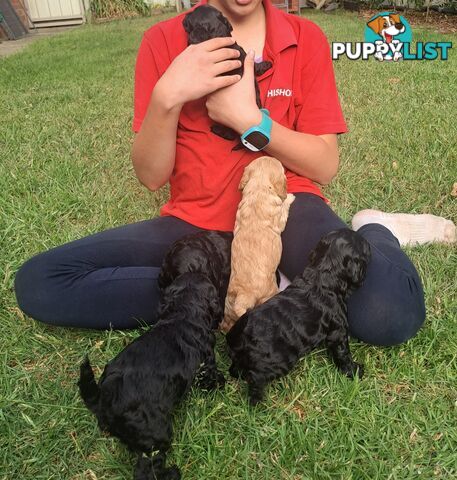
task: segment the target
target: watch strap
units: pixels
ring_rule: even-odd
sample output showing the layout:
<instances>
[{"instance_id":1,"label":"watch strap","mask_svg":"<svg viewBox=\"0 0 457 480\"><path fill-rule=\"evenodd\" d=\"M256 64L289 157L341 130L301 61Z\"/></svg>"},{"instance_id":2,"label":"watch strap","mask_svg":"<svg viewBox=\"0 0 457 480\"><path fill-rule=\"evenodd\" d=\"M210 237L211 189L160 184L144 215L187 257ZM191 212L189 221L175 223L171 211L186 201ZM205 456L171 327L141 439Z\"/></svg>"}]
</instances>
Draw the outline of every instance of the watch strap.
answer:
<instances>
[{"instance_id":1,"label":"watch strap","mask_svg":"<svg viewBox=\"0 0 457 480\"><path fill-rule=\"evenodd\" d=\"M267 144L269 143L271 137L272 121L269 115L269 111L265 108L261 108L262 118L260 123L252 127L247 130L242 134L241 139L242 143L248 148L253 151L260 151L261 149L256 146L251 144L246 137L255 132L259 132L268 139ZM265 148L265 144L262 148Z\"/></svg>"}]
</instances>

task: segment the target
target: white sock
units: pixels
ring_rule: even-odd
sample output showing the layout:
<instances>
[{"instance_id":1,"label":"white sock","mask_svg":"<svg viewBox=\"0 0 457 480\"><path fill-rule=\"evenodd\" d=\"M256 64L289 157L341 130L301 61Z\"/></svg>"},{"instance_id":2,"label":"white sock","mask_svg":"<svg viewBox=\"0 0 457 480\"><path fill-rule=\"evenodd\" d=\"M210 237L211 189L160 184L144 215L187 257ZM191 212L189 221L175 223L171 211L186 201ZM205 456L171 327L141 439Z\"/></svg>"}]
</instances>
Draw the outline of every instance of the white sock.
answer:
<instances>
[{"instance_id":1,"label":"white sock","mask_svg":"<svg viewBox=\"0 0 457 480\"><path fill-rule=\"evenodd\" d=\"M453 222L444 218L428 214L419 214L387 213L376 210L362 210L355 215L352 220L352 226L355 231L367 224L374 223L380 224L388 228L399 241L401 245L414 245L423 244L431 242L446 243L452 243L456 242L456 227Z\"/></svg>"}]
</instances>

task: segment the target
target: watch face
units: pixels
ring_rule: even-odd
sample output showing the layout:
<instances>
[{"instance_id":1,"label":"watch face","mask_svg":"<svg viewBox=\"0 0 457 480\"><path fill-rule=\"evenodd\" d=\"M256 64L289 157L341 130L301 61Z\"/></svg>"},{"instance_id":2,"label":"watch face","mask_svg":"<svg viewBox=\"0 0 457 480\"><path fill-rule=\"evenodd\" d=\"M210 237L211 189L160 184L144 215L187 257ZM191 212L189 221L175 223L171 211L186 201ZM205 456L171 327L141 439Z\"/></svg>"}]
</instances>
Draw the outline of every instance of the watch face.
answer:
<instances>
[{"instance_id":1,"label":"watch face","mask_svg":"<svg viewBox=\"0 0 457 480\"><path fill-rule=\"evenodd\" d=\"M252 145L260 150L267 146L269 142L269 138L260 132L258 131L254 131L246 136L245 139L248 142Z\"/></svg>"}]
</instances>

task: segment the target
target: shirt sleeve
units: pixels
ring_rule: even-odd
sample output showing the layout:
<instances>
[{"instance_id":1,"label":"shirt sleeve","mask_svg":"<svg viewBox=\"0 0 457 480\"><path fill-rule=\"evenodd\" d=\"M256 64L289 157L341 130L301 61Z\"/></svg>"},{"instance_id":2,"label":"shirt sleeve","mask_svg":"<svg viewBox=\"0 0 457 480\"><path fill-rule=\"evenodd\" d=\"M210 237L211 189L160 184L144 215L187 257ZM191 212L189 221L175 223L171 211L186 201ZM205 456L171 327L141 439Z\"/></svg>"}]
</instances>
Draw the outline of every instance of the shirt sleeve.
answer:
<instances>
[{"instance_id":1,"label":"shirt sleeve","mask_svg":"<svg viewBox=\"0 0 457 480\"><path fill-rule=\"evenodd\" d=\"M347 128L338 97L329 45L325 36L319 28L313 43L310 56L302 68L301 77L301 105L299 105L296 123L296 131L317 135L347 132Z\"/></svg>"},{"instance_id":2,"label":"shirt sleeve","mask_svg":"<svg viewBox=\"0 0 457 480\"><path fill-rule=\"evenodd\" d=\"M152 92L160 76L157 59L154 51L161 46L156 40L161 38L156 35L152 36L146 33L143 37L137 56L135 71L134 98L134 113L132 129L135 133L139 131L147 111Z\"/></svg>"}]
</instances>

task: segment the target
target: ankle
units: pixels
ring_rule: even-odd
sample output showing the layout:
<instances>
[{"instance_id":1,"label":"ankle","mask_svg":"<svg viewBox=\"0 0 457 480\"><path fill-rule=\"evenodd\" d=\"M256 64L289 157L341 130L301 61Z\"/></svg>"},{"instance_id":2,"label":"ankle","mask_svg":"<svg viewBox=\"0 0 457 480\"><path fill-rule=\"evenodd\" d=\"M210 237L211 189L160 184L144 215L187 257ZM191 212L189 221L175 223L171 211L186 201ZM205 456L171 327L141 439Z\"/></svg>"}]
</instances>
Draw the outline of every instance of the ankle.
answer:
<instances>
[{"instance_id":1,"label":"ankle","mask_svg":"<svg viewBox=\"0 0 457 480\"><path fill-rule=\"evenodd\" d=\"M352 222L353 229L357 231L362 227L368 224L374 223L382 225L391 231L402 246L409 245L418 245L428 243L446 243L450 244L456 242L456 228L452 221L434 215L422 214L388 213L376 210L363 210L354 215Z\"/></svg>"}]
</instances>

